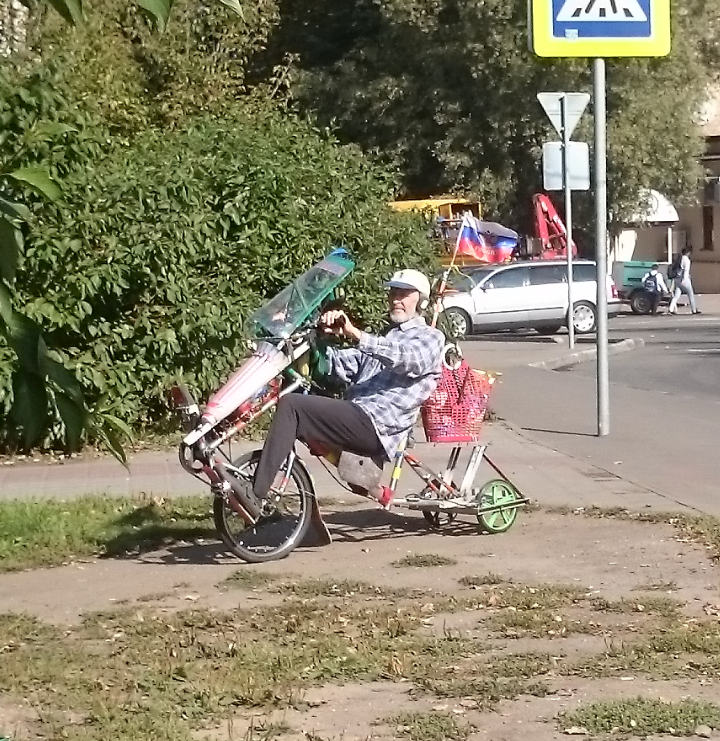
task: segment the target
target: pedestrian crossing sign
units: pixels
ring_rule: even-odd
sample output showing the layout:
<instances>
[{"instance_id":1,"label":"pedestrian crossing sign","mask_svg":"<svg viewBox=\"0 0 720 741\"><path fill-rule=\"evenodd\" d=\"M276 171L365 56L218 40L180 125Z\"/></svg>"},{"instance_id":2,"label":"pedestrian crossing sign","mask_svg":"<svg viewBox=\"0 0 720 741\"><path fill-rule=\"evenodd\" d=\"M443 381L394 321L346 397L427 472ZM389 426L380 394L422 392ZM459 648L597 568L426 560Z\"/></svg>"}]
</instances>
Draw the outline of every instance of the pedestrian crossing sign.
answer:
<instances>
[{"instance_id":1,"label":"pedestrian crossing sign","mask_svg":"<svg viewBox=\"0 0 720 741\"><path fill-rule=\"evenodd\" d=\"M671 44L670 0L528 0L529 29L532 50L540 57L656 57L669 55Z\"/></svg>"}]
</instances>

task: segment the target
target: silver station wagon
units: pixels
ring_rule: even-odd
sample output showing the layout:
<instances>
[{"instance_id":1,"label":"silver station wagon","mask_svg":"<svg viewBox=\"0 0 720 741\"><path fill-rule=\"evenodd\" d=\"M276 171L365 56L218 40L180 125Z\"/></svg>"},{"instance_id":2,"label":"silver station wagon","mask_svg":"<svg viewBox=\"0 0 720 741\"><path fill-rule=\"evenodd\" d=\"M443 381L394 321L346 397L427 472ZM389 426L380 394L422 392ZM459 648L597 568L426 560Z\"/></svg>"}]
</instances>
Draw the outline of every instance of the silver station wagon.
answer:
<instances>
[{"instance_id":1,"label":"silver station wagon","mask_svg":"<svg viewBox=\"0 0 720 741\"><path fill-rule=\"evenodd\" d=\"M526 261L497 266L465 267L450 276L449 289L443 301L445 324L458 339L472 334L512 329L534 329L544 334L555 333L567 324L569 308L567 289L567 266L565 261ZM573 264L573 301L572 320L576 334L586 334L595 331L597 323L597 308L596 267L594 261L576 260ZM621 304L613 278L607 275L606 284L609 316L616 315L620 310Z\"/></svg>"}]
</instances>

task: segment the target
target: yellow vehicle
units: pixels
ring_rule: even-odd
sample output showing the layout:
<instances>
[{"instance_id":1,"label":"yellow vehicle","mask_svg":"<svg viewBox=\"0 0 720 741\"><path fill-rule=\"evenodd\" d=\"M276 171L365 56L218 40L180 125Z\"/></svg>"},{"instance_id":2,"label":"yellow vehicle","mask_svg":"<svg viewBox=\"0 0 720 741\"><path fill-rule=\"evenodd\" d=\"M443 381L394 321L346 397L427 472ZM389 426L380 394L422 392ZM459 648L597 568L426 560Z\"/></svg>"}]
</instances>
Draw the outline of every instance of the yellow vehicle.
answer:
<instances>
[{"instance_id":1,"label":"yellow vehicle","mask_svg":"<svg viewBox=\"0 0 720 741\"><path fill-rule=\"evenodd\" d=\"M399 212L415 211L429 214L436 219L451 220L460 220L464 211L470 211L476 218L481 218L481 210L479 201L450 195L430 197L426 199L393 201L389 204L392 209Z\"/></svg>"},{"instance_id":2,"label":"yellow vehicle","mask_svg":"<svg viewBox=\"0 0 720 741\"><path fill-rule=\"evenodd\" d=\"M399 212L414 211L429 214L435 223L435 235L442 240L444 247L443 253L440 258L441 264L445 265L450 263L458 230L463 212L470 211L475 218L481 219L481 205L478 200L449 195L416 200L403 200L390 202L390 208ZM457 266L479 264L475 258L462 255L458 255L455 260Z\"/></svg>"}]
</instances>

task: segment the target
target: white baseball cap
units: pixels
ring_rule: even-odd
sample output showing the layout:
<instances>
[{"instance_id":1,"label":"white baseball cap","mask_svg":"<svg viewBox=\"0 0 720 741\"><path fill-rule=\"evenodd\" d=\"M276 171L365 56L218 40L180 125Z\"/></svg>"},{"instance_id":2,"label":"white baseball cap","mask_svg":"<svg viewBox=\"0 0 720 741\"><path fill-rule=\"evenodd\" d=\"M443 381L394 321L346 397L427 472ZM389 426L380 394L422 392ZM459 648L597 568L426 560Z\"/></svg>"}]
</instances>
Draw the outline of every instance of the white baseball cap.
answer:
<instances>
[{"instance_id":1,"label":"white baseball cap","mask_svg":"<svg viewBox=\"0 0 720 741\"><path fill-rule=\"evenodd\" d=\"M430 283L428 279L424 274L417 270L411 269L404 269L394 273L390 280L385 285L386 288L399 288L403 289L416 290L427 300L430 296Z\"/></svg>"}]
</instances>

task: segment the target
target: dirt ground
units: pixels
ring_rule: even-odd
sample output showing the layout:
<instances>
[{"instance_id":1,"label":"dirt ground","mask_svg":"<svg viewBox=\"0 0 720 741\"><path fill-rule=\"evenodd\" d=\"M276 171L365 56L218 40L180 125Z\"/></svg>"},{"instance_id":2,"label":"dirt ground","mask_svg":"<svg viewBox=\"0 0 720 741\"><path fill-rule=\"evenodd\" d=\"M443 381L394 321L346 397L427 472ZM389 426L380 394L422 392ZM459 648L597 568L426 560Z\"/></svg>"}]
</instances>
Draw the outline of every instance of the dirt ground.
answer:
<instances>
[{"instance_id":1,"label":"dirt ground","mask_svg":"<svg viewBox=\"0 0 720 741\"><path fill-rule=\"evenodd\" d=\"M285 560L254 566L239 563L214 542L185 544L131 558L94 560L51 569L0 575L0 595L5 613L23 613L70 631L90 614L133 606L168 614L190 608L223 611L277 605L294 598L252 580L321 580L328 583L358 580L389 591L400 588L417 589L428 608L420 630L439 637L453 635L476 643L492 657L544 655L560 666L607 652L609 644L618 645L648 633L663 612L658 597L678 601L678 615L672 618L679 626L718 622L718 574L705 547L688 541L671 525L535 511L522 512L511 531L497 536L480 535L471 519L429 532L421 516L382 512L364 505L338 508L326 517L334 542L328 547L299 549ZM643 697L671 702L689 698L711 702L720 700L720 674L716 671L680 673L674 678L651 672L635 672L616 677L558 671L543 671L546 687L541 696L526 694L496 703L490 710L470 697L434 695L403 676L376 681L327 683L304 690L302 704L274 709L240 709L192 733L199 739L277 738L286 741L330 739L406 738L429 741L444 737L442 729L387 720L395 716L427 718L435 714L458 721L460 738L514 741L523 737L543 741L568 737L557 718L591 701ZM506 607L503 589L542 590L546 584L574 589L583 599L561 606L547 605L547 615L558 622L558 630L512 622L525 608ZM36 719L44 710L17 694L0 698L0 734L17 741L48 737L37 730ZM441 556L454 562L443 566L399 567L396 563L406 555ZM433 608L449 597L480 601L464 609ZM373 606L373 595L350 595L360 605ZM239 588L229 588L224 580L236 574ZM576 734L588 736L584 728L575 728ZM454 673L464 671L459 661Z\"/></svg>"}]
</instances>

